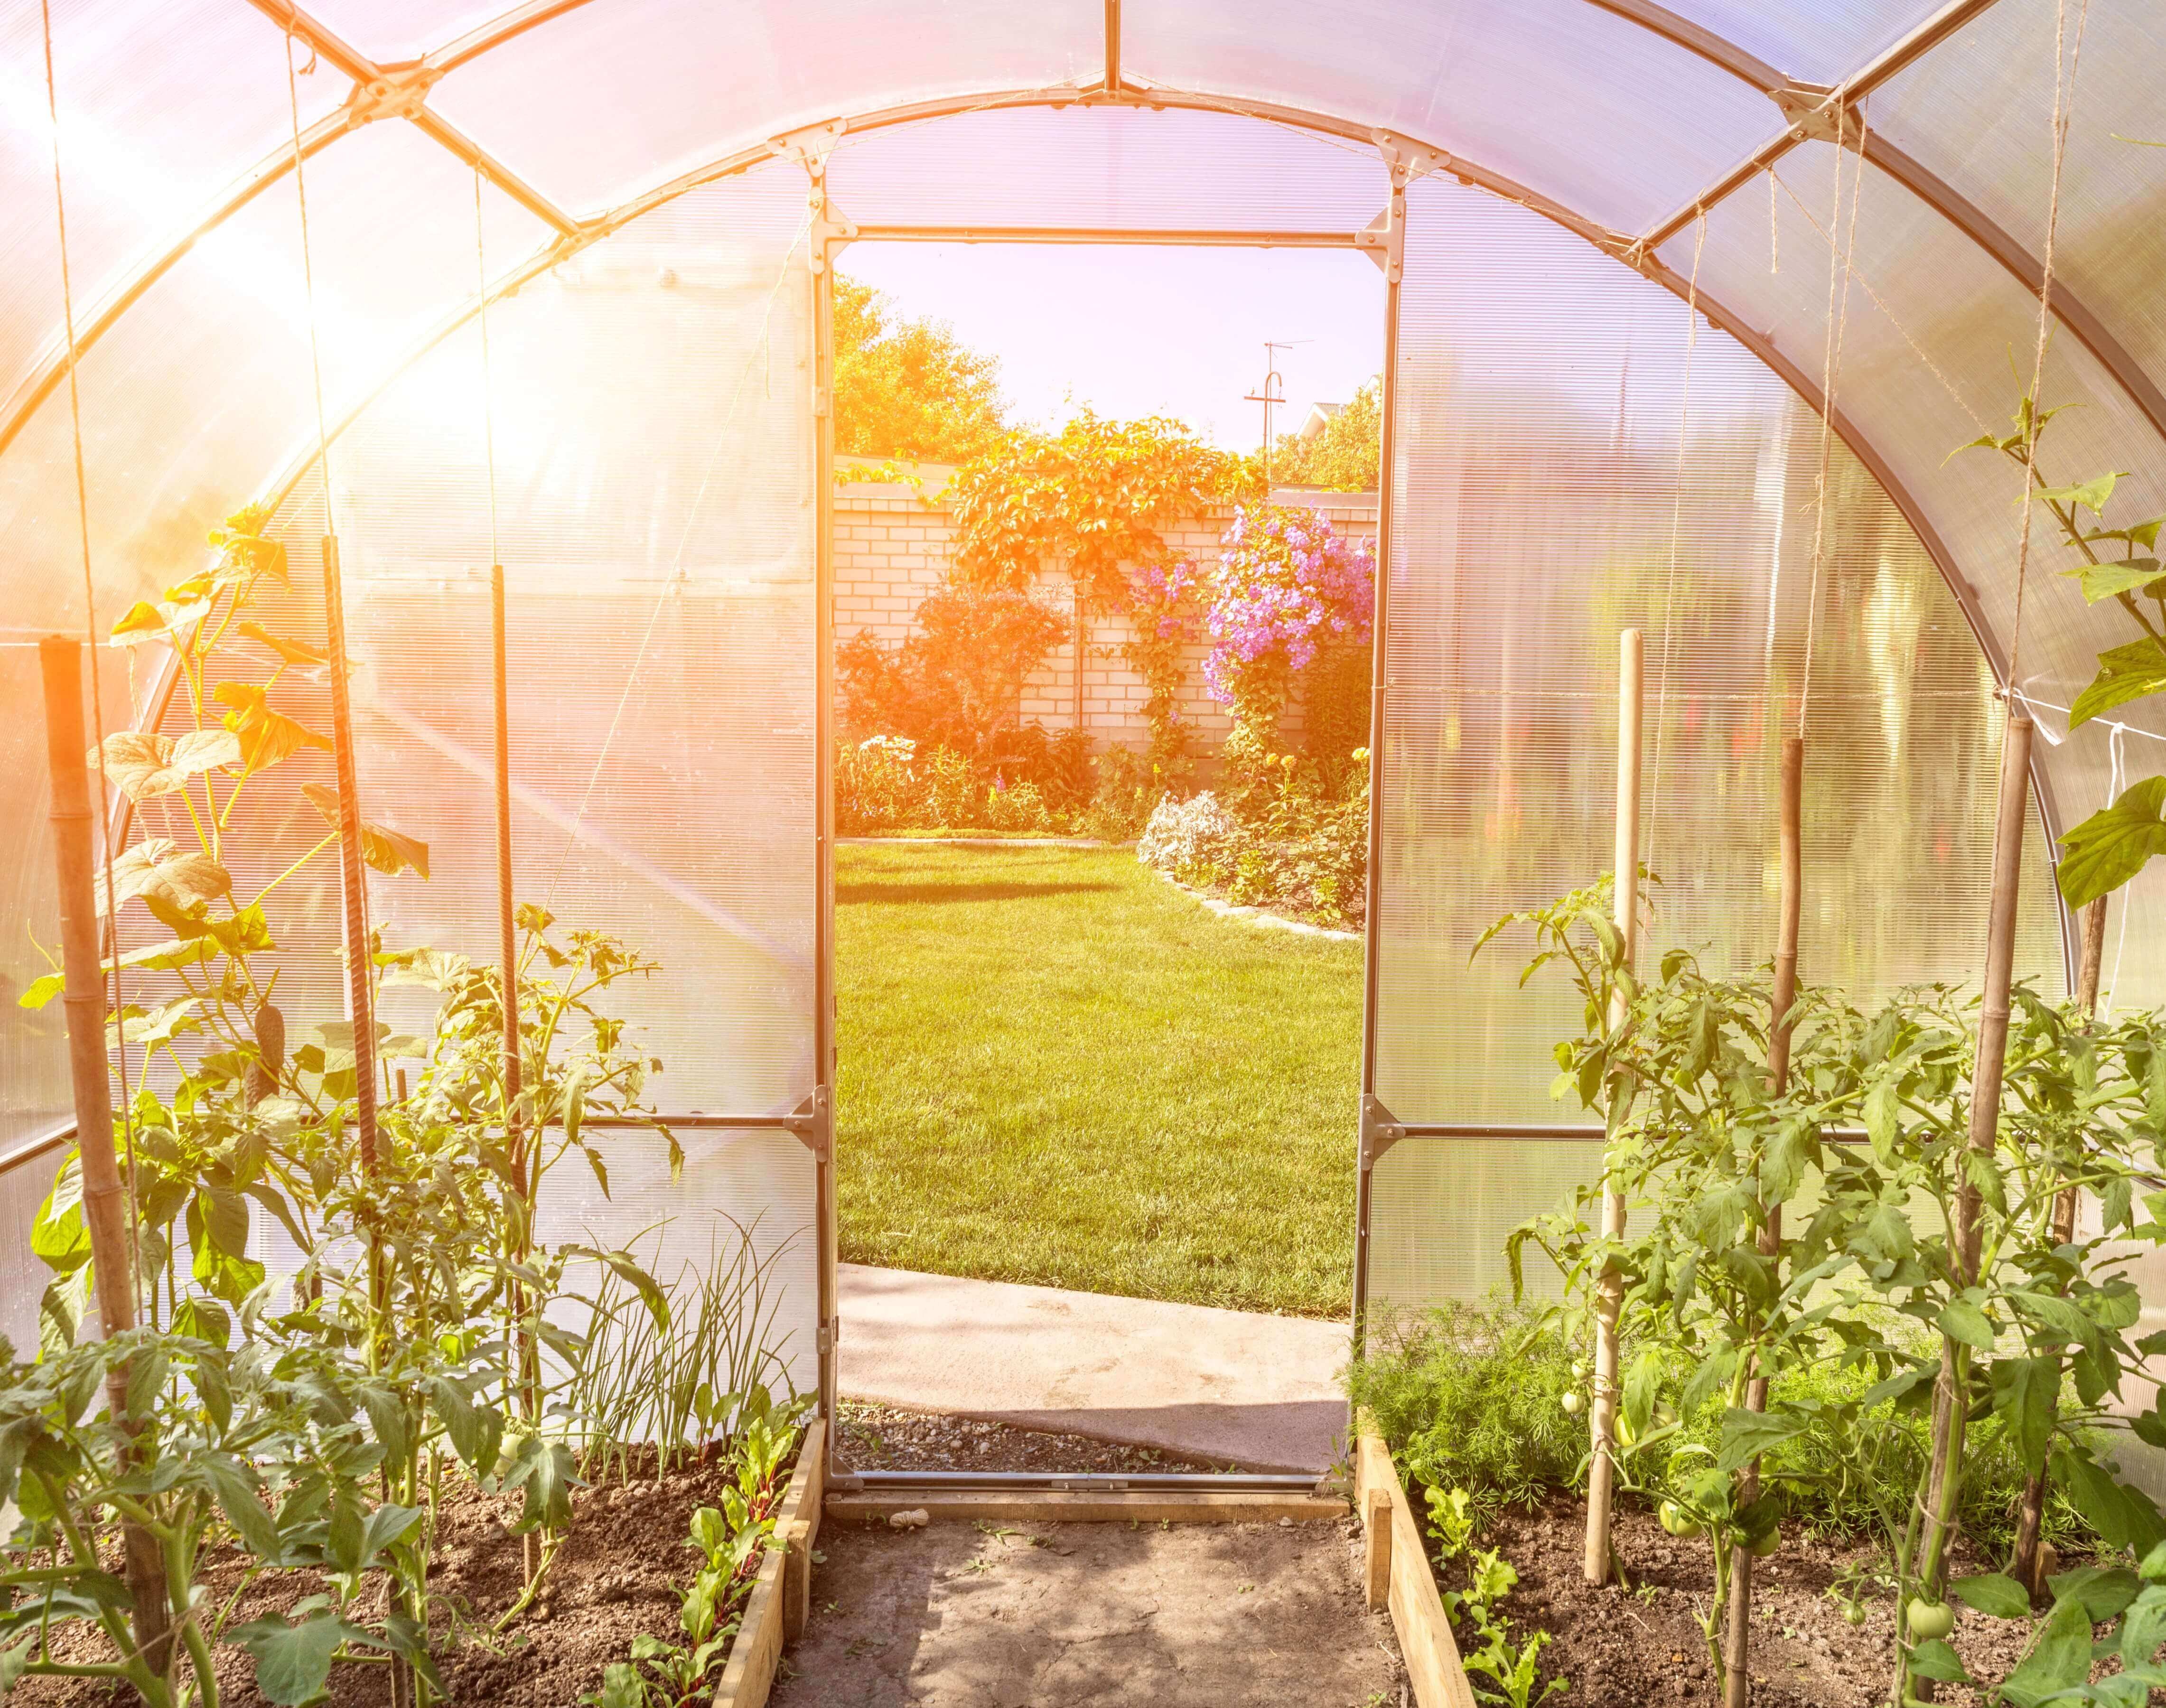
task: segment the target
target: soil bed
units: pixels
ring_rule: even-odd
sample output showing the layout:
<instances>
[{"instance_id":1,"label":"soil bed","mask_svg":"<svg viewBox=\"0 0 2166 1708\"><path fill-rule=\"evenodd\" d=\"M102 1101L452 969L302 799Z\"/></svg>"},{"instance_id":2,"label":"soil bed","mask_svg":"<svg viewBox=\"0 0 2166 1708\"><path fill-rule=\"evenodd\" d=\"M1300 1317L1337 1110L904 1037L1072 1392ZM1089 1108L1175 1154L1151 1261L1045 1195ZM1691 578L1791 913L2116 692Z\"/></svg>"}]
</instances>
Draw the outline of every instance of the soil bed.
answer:
<instances>
[{"instance_id":1,"label":"soil bed","mask_svg":"<svg viewBox=\"0 0 2166 1708\"><path fill-rule=\"evenodd\" d=\"M940 1525L911 1531L832 1523L821 1532L811 1626L785 1656L772 1702L782 1708L1071 1708L1081 1704L1152 1704L1154 1708L1225 1708L1236 1703L1297 1702L1317 1708L1397 1708L1404 1678L1387 1616L1364 1610L1358 1585L1360 1532L1352 1521L1297 1525Z\"/></svg>"},{"instance_id":2,"label":"soil bed","mask_svg":"<svg viewBox=\"0 0 2166 1708\"><path fill-rule=\"evenodd\" d=\"M522 1539L505 1528L518 1515L520 1498L486 1496L448 1476L431 1587L436 1594L465 1607L479 1630L438 1650L436 1663L453 1702L514 1708L563 1708L600 1686L606 1663L628 1659L632 1637L642 1631L678 1641L679 1599L670 1581L689 1582L698 1557L685 1544L691 1514L701 1505L717 1505L733 1478L726 1460L655 1480L650 1474L576 1491L573 1526L534 1605L511 1632L493 1637L488 1627L515 1600L521 1581ZM23 1681L9 1704L133 1704L134 1690L94 1681L43 1678ZM388 1668L375 1664L341 1664L332 1670L328 1701L339 1708L390 1704ZM314 1573L294 1572L260 1577L234 1622L284 1609L322 1587ZM237 1647L217 1649L222 1708L267 1708L255 1686L253 1665ZM204 1578L221 1600L234 1578L213 1562ZM371 1619L382 1614L383 1589L373 1586L362 1603ZM85 1637L71 1637L79 1653L93 1646Z\"/></svg>"},{"instance_id":3,"label":"soil bed","mask_svg":"<svg viewBox=\"0 0 2166 1708\"><path fill-rule=\"evenodd\" d=\"M1713 1559L1705 1540L1671 1538L1647 1511L1620 1507L1614 1518L1614 1536L1635 1589L1591 1588L1582 1579L1584 1501L1559 1499L1534 1514L1508 1511L1482 1542L1498 1547L1519 1574L1519 1585L1502 1605L1519 1637L1545 1629L1555 1639L1541 1655L1540 1676L1569 1678L1571 1692L1554 1701L1588 1708L1661 1703L1716 1704L1721 1698L1697 1621L1708 1603ZM1858 1544L1809 1541L1790 1531L1777 1554L1755 1563L1751 1664L1755 1708L1872 1708L1886 1701L1894 1668L1894 1605L1883 1592L1868 1600L1862 1627L1846 1623L1841 1602L1826 1594L1845 1568L1874 1562L1877 1551ZM2028 1637L2028 1626L1978 1615L1959 1606L1951 1641L1975 1676L1997 1679L2015 1665ZM1941 1685L1941 1700L1958 1704L1982 1700L1965 1688ZM1957 1554L1956 1576L2000 1568ZM1460 1584L1453 1568L1445 1568L1445 1588Z\"/></svg>"},{"instance_id":4,"label":"soil bed","mask_svg":"<svg viewBox=\"0 0 2166 1708\"><path fill-rule=\"evenodd\" d=\"M1227 1466L1173 1457L1154 1449L1105 1442L1080 1436L1043 1432L943 1414L919 1412L874 1403L842 1399L838 1404L837 1429L833 1456L837 1472L871 1470L1012 1471L1083 1473L1222 1472Z\"/></svg>"}]
</instances>

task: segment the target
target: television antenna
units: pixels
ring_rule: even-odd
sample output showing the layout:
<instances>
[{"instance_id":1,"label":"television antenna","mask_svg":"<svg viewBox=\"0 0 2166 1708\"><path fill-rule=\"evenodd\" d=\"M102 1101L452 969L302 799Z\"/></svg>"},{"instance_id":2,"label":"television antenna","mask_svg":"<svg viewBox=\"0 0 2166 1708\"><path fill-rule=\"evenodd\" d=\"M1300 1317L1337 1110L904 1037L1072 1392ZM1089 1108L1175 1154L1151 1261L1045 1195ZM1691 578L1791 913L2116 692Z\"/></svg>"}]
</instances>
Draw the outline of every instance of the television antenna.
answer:
<instances>
[{"instance_id":1,"label":"television antenna","mask_svg":"<svg viewBox=\"0 0 2166 1708\"><path fill-rule=\"evenodd\" d=\"M1261 404L1263 417L1262 455L1266 495L1271 485L1273 439L1272 411L1275 405L1285 404L1282 377L1276 365L1278 352L1297 347L1313 340L1283 341L1265 341L1267 373L1259 389L1246 395L1245 400Z\"/></svg>"}]
</instances>

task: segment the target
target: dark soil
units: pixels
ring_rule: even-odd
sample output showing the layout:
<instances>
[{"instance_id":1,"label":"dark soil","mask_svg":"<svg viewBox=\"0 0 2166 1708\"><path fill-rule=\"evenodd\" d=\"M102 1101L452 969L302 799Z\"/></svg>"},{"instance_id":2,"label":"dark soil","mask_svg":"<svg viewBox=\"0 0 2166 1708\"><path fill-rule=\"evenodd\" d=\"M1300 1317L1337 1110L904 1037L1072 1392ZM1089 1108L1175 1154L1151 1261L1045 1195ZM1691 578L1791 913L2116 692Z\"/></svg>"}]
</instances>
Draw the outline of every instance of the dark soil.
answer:
<instances>
[{"instance_id":1,"label":"dark soil","mask_svg":"<svg viewBox=\"0 0 2166 1708\"><path fill-rule=\"evenodd\" d=\"M1359 1590L1359 1529L1350 1520L1297 1525L941 1524L912 1531L830 1523L819 1536L811 1625L785 1655L772 1702L778 1708L1077 1708L1149 1704L1153 1708L1235 1708L1235 1705L1298 1703L1308 1708L1399 1708L1405 1679L1387 1616L1365 1611Z\"/></svg>"},{"instance_id":2,"label":"dark soil","mask_svg":"<svg viewBox=\"0 0 2166 1708\"><path fill-rule=\"evenodd\" d=\"M1115 1445L1075 1435L1045 1433L940 1414L922 1413L873 1403L841 1400L835 1456L837 1469L1031 1471L1080 1473L1218 1472L1223 1466L1169 1457L1154 1449Z\"/></svg>"},{"instance_id":3,"label":"dark soil","mask_svg":"<svg viewBox=\"0 0 2166 1708\"><path fill-rule=\"evenodd\" d=\"M489 1628L514 1600L523 1581L522 1540L505 1528L518 1513L519 1499L483 1496L458 1477L449 1477L431 1587L469 1622L438 1652L437 1666L455 1701L518 1708L570 1708L582 1694L599 1689L605 1665L628 1658L632 1637L642 1631L672 1641L679 1637L677 1582L688 1581L696 1563L685 1541L693 1510L717 1504L729 1474L721 1465L680 1470L657 1482L649 1470L577 1492L574 1524L547 1576L541 1597L511 1631L499 1637ZM848 1468L1128 1471L1219 1469L1140 1449L876 1405L843 1402L836 1458ZM24 1681L9 1705L116 1705L134 1700L133 1693L96 1681L46 1678ZM334 1668L330 1700L337 1708L375 1708L391 1700L386 1667L357 1663ZM231 1622L283 1610L324 1587L312 1573L260 1578ZM265 1708L246 1653L229 1646L216 1651L224 1708ZM235 1584L238 1557L209 1561L203 1578L221 1603ZM103 1653L103 1640L78 1626L55 1649L76 1658ZM383 1614L383 1591L373 1589L361 1610L372 1622Z\"/></svg>"},{"instance_id":4,"label":"dark soil","mask_svg":"<svg viewBox=\"0 0 2166 1708\"><path fill-rule=\"evenodd\" d=\"M1674 1539L1645 1510L1619 1509L1613 1533L1635 1588L1591 1588L1582 1579L1585 1503L1561 1498L1535 1514L1508 1513L1482 1543L1498 1547L1520 1575L1518 1587L1503 1605L1519 1636L1546 1630L1554 1639L1541 1656L1540 1675L1572 1680L1559 1708L1683 1703L1709 1708L1721 1697L1698 1622L1711 1593L1713 1555L1704 1539ZM1878 1552L1860 1545L1814 1541L1788 1532L1778 1553L1755 1563L1751 1667L1755 1708L1872 1708L1888 1700L1894 1666L1894 1605L1883 1590L1867 1600L1863 1626L1847 1624L1842 1602L1828 1593L1846 1567L1873 1565ZM1960 1607L1951 1641L1975 1676L1997 1679L2014 1665L2029 1633L2024 1622L1994 1620ZM1959 1703L1978 1700L1967 1689L1942 1685L1941 1700ZM1957 1559L1957 1575L1997 1568L1997 1564ZM1440 1573L1448 1589L1463 1582L1449 1566Z\"/></svg>"},{"instance_id":5,"label":"dark soil","mask_svg":"<svg viewBox=\"0 0 2166 1708\"><path fill-rule=\"evenodd\" d=\"M439 1650L436 1664L454 1702L518 1708L569 1708L583 1693L599 1689L605 1664L628 1658L631 1639L639 1632L676 1639L679 1599L670 1580L689 1581L696 1561L686 1541L691 1513L701 1505L717 1505L731 1473L719 1462L655 1479L650 1475L578 1491L574 1503L575 1522L547 1574L542 1595L513 1630L499 1638L488 1628L515 1600L523 1579L522 1539L505 1528L518 1515L519 1499L485 1496L449 1478L431 1584L436 1593L465 1609L477 1627ZM91 1681L47 1678L23 1681L9 1704L133 1704L135 1693ZM338 1708L371 1708L391 1701L387 1667L344 1663L333 1669L329 1700ZM312 1573L259 1578L233 1622L283 1610L322 1587ZM236 1647L217 1650L222 1708L265 1708L249 1658ZM233 1568L213 1563L205 1578L221 1600L233 1586ZM364 1607L372 1621L383 1613L382 1591L376 1589ZM86 1633L74 1639L77 1652L87 1654L92 1646Z\"/></svg>"}]
</instances>

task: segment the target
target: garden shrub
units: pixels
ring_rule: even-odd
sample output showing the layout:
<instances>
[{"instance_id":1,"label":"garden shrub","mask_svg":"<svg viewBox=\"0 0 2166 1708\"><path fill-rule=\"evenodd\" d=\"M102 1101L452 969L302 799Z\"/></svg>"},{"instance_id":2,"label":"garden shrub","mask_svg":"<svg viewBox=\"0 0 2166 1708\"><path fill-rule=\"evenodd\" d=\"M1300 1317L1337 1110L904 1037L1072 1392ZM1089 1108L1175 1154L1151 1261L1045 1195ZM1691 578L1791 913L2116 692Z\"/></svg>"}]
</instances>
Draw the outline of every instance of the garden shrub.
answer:
<instances>
[{"instance_id":1,"label":"garden shrub","mask_svg":"<svg viewBox=\"0 0 2166 1708\"><path fill-rule=\"evenodd\" d=\"M897 648L887 648L865 632L837 647L836 666L844 723L858 737L901 737L924 749L948 747L980 766L993 767L1012 755L1028 759L1030 739L1024 732L1018 709L1022 684L1068 633L1065 618L1027 595L1006 590L981 590L951 584L938 588L919 604L915 617L916 631Z\"/></svg>"},{"instance_id":2,"label":"garden shrub","mask_svg":"<svg viewBox=\"0 0 2166 1708\"><path fill-rule=\"evenodd\" d=\"M1367 754L1356 748L1335 791L1295 755L1267 756L1257 764L1255 783L1229 800L1207 791L1183 802L1168 799L1159 804L1138 843L1138 859L1186 884L1226 894L1238 905L1263 907L1332 926L1356 925L1365 917L1367 861Z\"/></svg>"}]
</instances>

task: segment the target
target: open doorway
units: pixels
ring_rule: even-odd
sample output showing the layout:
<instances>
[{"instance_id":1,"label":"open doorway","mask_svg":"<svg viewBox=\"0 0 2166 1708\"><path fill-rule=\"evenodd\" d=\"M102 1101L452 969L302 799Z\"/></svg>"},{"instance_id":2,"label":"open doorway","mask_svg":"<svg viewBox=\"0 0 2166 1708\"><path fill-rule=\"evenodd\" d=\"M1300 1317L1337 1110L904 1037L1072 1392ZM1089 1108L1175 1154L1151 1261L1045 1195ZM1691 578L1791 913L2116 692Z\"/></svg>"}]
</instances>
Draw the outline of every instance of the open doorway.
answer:
<instances>
[{"instance_id":1,"label":"open doorway","mask_svg":"<svg viewBox=\"0 0 2166 1708\"><path fill-rule=\"evenodd\" d=\"M1360 1076L1367 721L1386 290L1381 269L1345 237L1331 246L854 241L833 268L835 482L828 500L835 649L836 1173L843 1458L864 1470L1043 1474L1314 1473L1333 1457L1355 1264L1355 1106Z\"/></svg>"}]
</instances>

